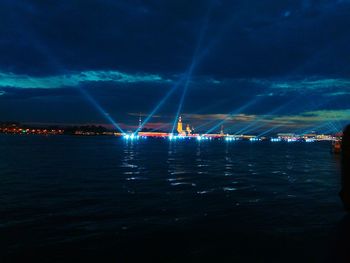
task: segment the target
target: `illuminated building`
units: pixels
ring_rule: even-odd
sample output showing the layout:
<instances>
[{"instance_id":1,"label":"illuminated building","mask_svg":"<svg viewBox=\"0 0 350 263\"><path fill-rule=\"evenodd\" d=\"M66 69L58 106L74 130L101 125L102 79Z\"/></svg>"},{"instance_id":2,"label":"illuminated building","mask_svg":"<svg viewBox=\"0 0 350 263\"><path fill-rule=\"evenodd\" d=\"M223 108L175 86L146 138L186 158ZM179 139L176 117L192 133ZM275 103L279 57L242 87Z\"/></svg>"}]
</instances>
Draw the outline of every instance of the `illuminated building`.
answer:
<instances>
[{"instance_id":1,"label":"illuminated building","mask_svg":"<svg viewBox=\"0 0 350 263\"><path fill-rule=\"evenodd\" d=\"M182 119L180 115L177 125L177 130L178 134L185 135L185 131L183 129Z\"/></svg>"},{"instance_id":2,"label":"illuminated building","mask_svg":"<svg viewBox=\"0 0 350 263\"><path fill-rule=\"evenodd\" d=\"M190 124L187 124L186 128L186 132L189 136L192 132L192 131L189 125Z\"/></svg>"}]
</instances>

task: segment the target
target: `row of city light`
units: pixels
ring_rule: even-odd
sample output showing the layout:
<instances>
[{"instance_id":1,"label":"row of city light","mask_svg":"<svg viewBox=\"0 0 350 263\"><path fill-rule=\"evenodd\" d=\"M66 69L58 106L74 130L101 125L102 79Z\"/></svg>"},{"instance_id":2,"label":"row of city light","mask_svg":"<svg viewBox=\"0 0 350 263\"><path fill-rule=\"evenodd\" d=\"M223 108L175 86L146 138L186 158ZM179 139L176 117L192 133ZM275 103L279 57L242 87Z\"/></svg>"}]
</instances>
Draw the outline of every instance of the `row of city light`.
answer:
<instances>
[{"instance_id":1,"label":"row of city light","mask_svg":"<svg viewBox=\"0 0 350 263\"><path fill-rule=\"evenodd\" d=\"M270 141L273 142L281 142L281 139L279 138L271 138Z\"/></svg>"},{"instance_id":2,"label":"row of city light","mask_svg":"<svg viewBox=\"0 0 350 263\"><path fill-rule=\"evenodd\" d=\"M178 140L180 140L196 138L197 141L208 140L212 140L212 137L202 136L201 135L195 136L188 136L178 135L170 134L168 137L168 139L171 141L180 139Z\"/></svg>"},{"instance_id":3,"label":"row of city light","mask_svg":"<svg viewBox=\"0 0 350 263\"><path fill-rule=\"evenodd\" d=\"M180 135L170 134L161 138L168 138L168 140L173 141L182 140L195 139L198 141L206 141L214 139L213 137L200 135L196 136L186 136ZM128 141L128 140L132 141L133 140L145 139L148 137L146 136L140 136L134 133L130 133L126 134L123 134L123 138ZM270 142L296 142L301 141L296 138L281 138L277 137L279 138L269 138ZM225 135L224 140L228 142L237 141L243 140L241 138L230 136L226 136ZM248 141L255 142L263 141L264 140L258 137L251 137ZM305 138L304 141L307 142L315 142L316 140L312 138Z\"/></svg>"},{"instance_id":4,"label":"row of city light","mask_svg":"<svg viewBox=\"0 0 350 263\"><path fill-rule=\"evenodd\" d=\"M227 137L226 136L225 141L235 141L238 139L234 137Z\"/></svg>"},{"instance_id":5,"label":"row of city light","mask_svg":"<svg viewBox=\"0 0 350 263\"><path fill-rule=\"evenodd\" d=\"M134 133L130 134L126 134L122 137L126 140L135 140L140 139L140 136L139 135L135 135Z\"/></svg>"}]
</instances>

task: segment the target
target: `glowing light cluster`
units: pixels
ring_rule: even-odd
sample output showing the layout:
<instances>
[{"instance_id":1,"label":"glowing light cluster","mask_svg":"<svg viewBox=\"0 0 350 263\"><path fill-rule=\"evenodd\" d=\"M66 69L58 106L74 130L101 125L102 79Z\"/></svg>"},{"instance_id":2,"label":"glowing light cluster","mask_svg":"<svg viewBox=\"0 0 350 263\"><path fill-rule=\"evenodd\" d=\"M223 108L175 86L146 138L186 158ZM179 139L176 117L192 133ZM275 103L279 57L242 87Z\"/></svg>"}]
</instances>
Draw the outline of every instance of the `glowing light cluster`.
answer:
<instances>
[{"instance_id":1,"label":"glowing light cluster","mask_svg":"<svg viewBox=\"0 0 350 263\"><path fill-rule=\"evenodd\" d=\"M180 139L178 140L182 140L186 138L186 136L178 135L169 134L168 138L169 138L170 141L176 140Z\"/></svg>"},{"instance_id":2,"label":"glowing light cluster","mask_svg":"<svg viewBox=\"0 0 350 263\"><path fill-rule=\"evenodd\" d=\"M238 140L234 137L227 137L226 136L225 141L235 141Z\"/></svg>"},{"instance_id":3,"label":"glowing light cluster","mask_svg":"<svg viewBox=\"0 0 350 263\"><path fill-rule=\"evenodd\" d=\"M259 138L253 137L248 140L252 142L260 141L262 139Z\"/></svg>"},{"instance_id":4,"label":"glowing light cluster","mask_svg":"<svg viewBox=\"0 0 350 263\"><path fill-rule=\"evenodd\" d=\"M273 142L280 142L283 141L279 138L271 138L270 141Z\"/></svg>"},{"instance_id":5,"label":"glowing light cluster","mask_svg":"<svg viewBox=\"0 0 350 263\"><path fill-rule=\"evenodd\" d=\"M198 135L197 137L196 137L198 141L208 140L212 140L212 137L210 137Z\"/></svg>"},{"instance_id":6,"label":"glowing light cluster","mask_svg":"<svg viewBox=\"0 0 350 263\"><path fill-rule=\"evenodd\" d=\"M171 141L182 140L191 140L196 139L198 141L205 141L212 140L213 138L208 136L202 135L187 136L185 135L175 135L171 133L166 137Z\"/></svg>"},{"instance_id":7,"label":"glowing light cluster","mask_svg":"<svg viewBox=\"0 0 350 263\"><path fill-rule=\"evenodd\" d=\"M306 141L304 142L315 142L315 139L310 138L308 138L304 140Z\"/></svg>"},{"instance_id":8,"label":"glowing light cluster","mask_svg":"<svg viewBox=\"0 0 350 263\"><path fill-rule=\"evenodd\" d=\"M141 138L139 135L136 135L132 133L133 134L126 134L122 137L126 140L137 140Z\"/></svg>"}]
</instances>

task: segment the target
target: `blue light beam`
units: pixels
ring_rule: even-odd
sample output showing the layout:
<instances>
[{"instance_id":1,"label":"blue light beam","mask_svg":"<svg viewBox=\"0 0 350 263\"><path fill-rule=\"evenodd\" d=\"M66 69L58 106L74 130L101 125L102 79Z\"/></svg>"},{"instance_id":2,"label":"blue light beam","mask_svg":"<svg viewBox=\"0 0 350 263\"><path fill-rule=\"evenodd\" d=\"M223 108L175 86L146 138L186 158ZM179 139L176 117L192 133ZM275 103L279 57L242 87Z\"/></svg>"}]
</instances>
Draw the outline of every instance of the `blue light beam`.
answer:
<instances>
[{"instance_id":1,"label":"blue light beam","mask_svg":"<svg viewBox=\"0 0 350 263\"><path fill-rule=\"evenodd\" d=\"M208 134L215 130L223 124L233 116L240 113L244 110L248 108L259 101L262 98L260 97L255 97L255 98L246 104L235 110L229 113L227 117L223 120L218 123L208 130L205 134Z\"/></svg>"},{"instance_id":2,"label":"blue light beam","mask_svg":"<svg viewBox=\"0 0 350 263\"><path fill-rule=\"evenodd\" d=\"M208 26L209 16L209 10L208 13L204 21L204 23L201 29L200 33L195 50L193 56L192 61L186 75L183 92L181 96L180 102L175 116L171 133L174 133L175 127L184 103L185 97L186 96L190 81L191 78L195 67L198 63L196 63L196 62L198 55L206 30Z\"/></svg>"},{"instance_id":3,"label":"blue light beam","mask_svg":"<svg viewBox=\"0 0 350 263\"><path fill-rule=\"evenodd\" d=\"M161 107L174 92L179 86L182 82L184 78L185 77L181 77L168 92L165 96L156 106L151 112L145 119L141 124L141 126L134 132L137 133L145 126L145 125L153 116Z\"/></svg>"},{"instance_id":4,"label":"blue light beam","mask_svg":"<svg viewBox=\"0 0 350 263\"><path fill-rule=\"evenodd\" d=\"M101 113L103 117L107 120L118 130L122 133L124 133L123 129L116 123L113 119L100 105L88 92L81 87L80 86L79 90L92 105Z\"/></svg>"}]
</instances>

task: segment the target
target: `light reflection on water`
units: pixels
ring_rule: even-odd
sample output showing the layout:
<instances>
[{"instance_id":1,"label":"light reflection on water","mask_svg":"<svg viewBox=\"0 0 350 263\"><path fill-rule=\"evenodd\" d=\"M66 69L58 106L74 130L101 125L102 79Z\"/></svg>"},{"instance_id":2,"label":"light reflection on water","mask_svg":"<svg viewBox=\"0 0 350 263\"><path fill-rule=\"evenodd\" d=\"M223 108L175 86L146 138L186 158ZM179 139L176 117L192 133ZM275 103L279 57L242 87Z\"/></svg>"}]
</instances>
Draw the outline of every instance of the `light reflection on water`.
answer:
<instances>
[{"instance_id":1,"label":"light reflection on water","mask_svg":"<svg viewBox=\"0 0 350 263\"><path fill-rule=\"evenodd\" d=\"M137 170L142 165L141 176L133 179L149 178L150 182L146 191L162 193L169 192L176 196L182 193L185 202L195 202L192 195L213 195L213 198L220 198L240 200L240 204L265 202L283 206L283 199L287 202L291 198L295 198L299 202L307 202L316 197L311 195L316 191L311 189L319 189L318 193L325 189L324 195L325 201L333 198L334 206L339 207L339 202L336 195L339 185L338 170L336 161L328 152L329 145L324 143L308 144L273 144L267 143L253 144L246 142L238 142L231 144L220 142L197 142L193 141L181 142L156 141L126 143L124 165ZM205 213L209 213L204 202L200 204ZM149 165L152 163L158 163L160 167ZM130 175L131 171L124 171L124 175ZM326 183L331 187L327 189L323 188ZM321 201L317 195L317 204ZM309 203L304 206L316 205ZM135 185L135 192L139 186ZM162 181L168 182L165 185Z\"/></svg>"},{"instance_id":2,"label":"light reflection on water","mask_svg":"<svg viewBox=\"0 0 350 263\"><path fill-rule=\"evenodd\" d=\"M29 219L32 228L52 228L51 221L55 222L55 228L69 230L75 229L77 224L86 224L85 234L98 233L99 229L119 230L132 229L148 224L167 226L219 215L227 218L233 226L241 229L253 225L272 231L282 230L288 232L297 229L302 231L306 224L310 227L331 226L338 220L342 213L341 205L338 199L339 179L339 161L329 153L329 143L315 143L309 144L263 143L211 141L202 142L190 141L170 142L166 140L124 141L117 138L105 137L91 137L87 138L73 137L0 137L0 139L12 142L0 144L0 163L2 181L7 183L0 186L0 196L4 203L0 208L0 214L7 216L0 218L0 225L4 227L24 227ZM54 234L57 239L64 238L64 233L57 230ZM44 235L42 241L50 237Z\"/></svg>"}]
</instances>

